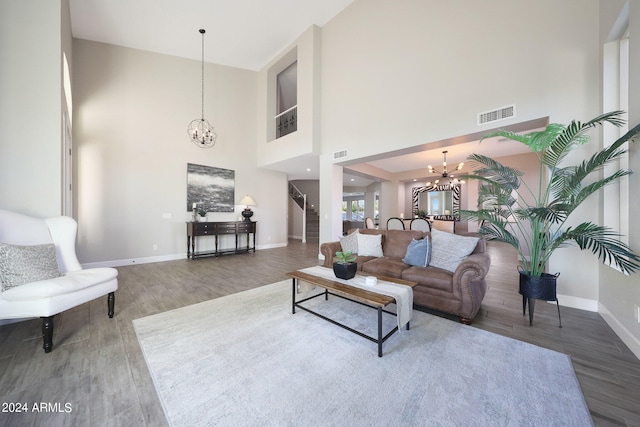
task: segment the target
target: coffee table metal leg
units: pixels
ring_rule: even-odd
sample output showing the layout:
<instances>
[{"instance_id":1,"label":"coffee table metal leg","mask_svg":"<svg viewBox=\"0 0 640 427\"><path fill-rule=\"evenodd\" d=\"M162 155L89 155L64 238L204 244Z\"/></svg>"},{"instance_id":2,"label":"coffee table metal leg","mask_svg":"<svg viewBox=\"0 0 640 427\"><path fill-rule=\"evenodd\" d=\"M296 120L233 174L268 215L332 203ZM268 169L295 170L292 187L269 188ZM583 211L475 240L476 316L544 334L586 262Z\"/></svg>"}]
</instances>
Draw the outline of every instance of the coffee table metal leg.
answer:
<instances>
[{"instance_id":1,"label":"coffee table metal leg","mask_svg":"<svg viewBox=\"0 0 640 427\"><path fill-rule=\"evenodd\" d=\"M382 358L382 307L378 307L378 356Z\"/></svg>"},{"instance_id":2,"label":"coffee table metal leg","mask_svg":"<svg viewBox=\"0 0 640 427\"><path fill-rule=\"evenodd\" d=\"M295 314L295 306L296 288L296 279L294 278L292 278L292 314Z\"/></svg>"}]
</instances>

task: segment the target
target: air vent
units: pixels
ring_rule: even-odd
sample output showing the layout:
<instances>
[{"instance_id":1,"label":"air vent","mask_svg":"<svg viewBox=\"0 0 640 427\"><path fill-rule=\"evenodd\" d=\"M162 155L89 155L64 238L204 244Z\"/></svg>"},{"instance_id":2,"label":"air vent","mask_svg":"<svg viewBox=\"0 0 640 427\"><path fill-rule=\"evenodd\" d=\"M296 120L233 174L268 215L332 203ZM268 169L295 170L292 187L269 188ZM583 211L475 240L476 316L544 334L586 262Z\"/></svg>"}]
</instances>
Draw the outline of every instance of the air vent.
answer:
<instances>
[{"instance_id":1,"label":"air vent","mask_svg":"<svg viewBox=\"0 0 640 427\"><path fill-rule=\"evenodd\" d=\"M478 125L480 125L505 119L515 117L515 104L510 106L504 107L494 110L481 113L478 114Z\"/></svg>"},{"instance_id":2,"label":"air vent","mask_svg":"<svg viewBox=\"0 0 640 427\"><path fill-rule=\"evenodd\" d=\"M347 149L339 151L333 153L333 158L334 160L342 158L347 157Z\"/></svg>"}]
</instances>

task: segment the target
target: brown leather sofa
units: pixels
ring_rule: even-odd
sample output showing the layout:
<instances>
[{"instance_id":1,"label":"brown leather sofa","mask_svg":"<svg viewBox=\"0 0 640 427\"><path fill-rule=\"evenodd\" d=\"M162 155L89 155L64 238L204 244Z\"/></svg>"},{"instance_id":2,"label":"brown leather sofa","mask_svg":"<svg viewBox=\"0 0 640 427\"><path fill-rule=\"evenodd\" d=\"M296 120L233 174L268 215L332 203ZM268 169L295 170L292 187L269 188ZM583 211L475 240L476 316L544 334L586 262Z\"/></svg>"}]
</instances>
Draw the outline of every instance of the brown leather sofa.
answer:
<instances>
[{"instance_id":1,"label":"brown leather sofa","mask_svg":"<svg viewBox=\"0 0 640 427\"><path fill-rule=\"evenodd\" d=\"M486 250L486 241L480 237L474 251L464 259L453 273L433 266L421 267L411 266L403 262L408 246L412 239L422 239L431 233L414 230L391 230L359 229L360 234L382 234L383 258L357 256L359 274L369 274L403 279L416 282L414 289L414 305L417 309L426 308L456 316L461 322L469 325L478 312L487 289L486 278L490 265L490 257ZM341 250L340 242L330 242L321 244L321 252L324 256L324 266L332 267L335 252ZM462 233L460 235L480 236L474 233Z\"/></svg>"}]
</instances>

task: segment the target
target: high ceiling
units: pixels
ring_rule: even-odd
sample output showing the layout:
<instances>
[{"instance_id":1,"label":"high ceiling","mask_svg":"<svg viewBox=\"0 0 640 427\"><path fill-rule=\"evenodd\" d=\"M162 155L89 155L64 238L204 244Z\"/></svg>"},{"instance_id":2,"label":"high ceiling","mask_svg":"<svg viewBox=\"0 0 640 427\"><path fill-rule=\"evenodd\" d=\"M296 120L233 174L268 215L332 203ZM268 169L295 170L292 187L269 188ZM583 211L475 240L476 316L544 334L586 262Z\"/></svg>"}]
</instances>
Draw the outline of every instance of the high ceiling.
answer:
<instances>
[{"instance_id":1,"label":"high ceiling","mask_svg":"<svg viewBox=\"0 0 640 427\"><path fill-rule=\"evenodd\" d=\"M201 60L201 36L198 29L205 28L205 61L250 70L259 70L312 25L322 26L351 4L353 0L240 0L232 1L210 0L70 0L72 32L73 37L192 59ZM360 165L347 165L344 178L344 186L364 187L381 178L349 170L368 167L381 171L382 175L412 171L417 179L425 178L428 163L439 169L442 164L442 151L447 148L449 164L456 164L465 160L470 153L494 154L498 152L503 155L520 150L519 144L496 145L496 141L485 141L480 145L476 138L473 142L457 143L444 141L363 160ZM277 169L287 173L290 179L318 179L318 160L316 155L277 164Z\"/></svg>"},{"instance_id":2,"label":"high ceiling","mask_svg":"<svg viewBox=\"0 0 640 427\"><path fill-rule=\"evenodd\" d=\"M72 32L73 37L192 59L201 60L201 36L198 29L205 28L205 60L209 62L252 70L259 70L312 25L322 26L354 1L352 0L138 0L70 0Z\"/></svg>"}]
</instances>

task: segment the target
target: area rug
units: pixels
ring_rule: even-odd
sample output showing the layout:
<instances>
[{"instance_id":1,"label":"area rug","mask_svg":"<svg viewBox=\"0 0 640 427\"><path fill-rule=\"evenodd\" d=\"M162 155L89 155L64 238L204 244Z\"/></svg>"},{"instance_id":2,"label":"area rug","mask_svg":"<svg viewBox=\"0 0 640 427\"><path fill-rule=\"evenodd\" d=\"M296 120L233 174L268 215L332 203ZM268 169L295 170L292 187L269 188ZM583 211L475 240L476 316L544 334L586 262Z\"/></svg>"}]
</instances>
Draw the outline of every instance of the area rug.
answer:
<instances>
[{"instance_id":1,"label":"area rug","mask_svg":"<svg viewBox=\"0 0 640 427\"><path fill-rule=\"evenodd\" d=\"M291 282L285 281L133 321L135 330L169 424L173 426L325 426L542 426L585 426L593 424L569 356L414 310L410 330L394 334L383 346L383 357L378 358L376 344L302 310L291 313ZM313 309L371 335L375 335L377 311L330 295L328 302L320 297L305 303ZM384 315L385 331L394 326L395 317Z\"/></svg>"}]
</instances>

